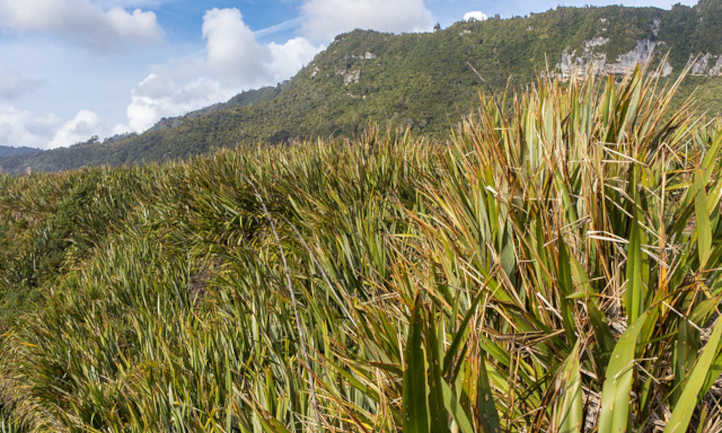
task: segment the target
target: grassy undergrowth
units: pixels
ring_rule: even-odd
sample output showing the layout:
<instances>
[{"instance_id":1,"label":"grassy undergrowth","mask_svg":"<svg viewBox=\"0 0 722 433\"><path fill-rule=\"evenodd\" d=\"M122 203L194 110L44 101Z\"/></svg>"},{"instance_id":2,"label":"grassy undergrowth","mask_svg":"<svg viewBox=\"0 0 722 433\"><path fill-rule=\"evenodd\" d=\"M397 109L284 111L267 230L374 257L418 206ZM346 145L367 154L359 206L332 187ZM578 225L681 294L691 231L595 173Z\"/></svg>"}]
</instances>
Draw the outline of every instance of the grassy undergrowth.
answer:
<instances>
[{"instance_id":1,"label":"grassy undergrowth","mask_svg":"<svg viewBox=\"0 0 722 433\"><path fill-rule=\"evenodd\" d=\"M565 84L544 81L508 102L482 96L481 109L460 125L444 146L402 133L382 135L372 131L354 141L309 142L286 147L228 150L182 163L0 179L0 352L0 432L305 432L310 431L415 432L717 432L722 428L720 277L722 226L720 220L722 123L702 121L685 108L667 112L674 89L658 89L656 80L638 71L621 83L587 81Z\"/></svg>"}]
</instances>

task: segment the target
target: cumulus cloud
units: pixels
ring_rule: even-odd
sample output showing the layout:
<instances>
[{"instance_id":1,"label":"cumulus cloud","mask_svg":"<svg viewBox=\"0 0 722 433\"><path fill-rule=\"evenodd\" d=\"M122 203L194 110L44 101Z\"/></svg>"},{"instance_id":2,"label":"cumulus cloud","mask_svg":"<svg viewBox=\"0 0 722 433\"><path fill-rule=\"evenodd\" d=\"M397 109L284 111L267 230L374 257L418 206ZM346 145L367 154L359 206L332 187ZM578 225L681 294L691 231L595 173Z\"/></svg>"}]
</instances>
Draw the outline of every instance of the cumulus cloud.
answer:
<instances>
[{"instance_id":1,"label":"cumulus cloud","mask_svg":"<svg viewBox=\"0 0 722 433\"><path fill-rule=\"evenodd\" d=\"M104 131L104 128L100 119L96 113L88 110L80 110L74 118L62 124L55 133L52 139L46 147L50 148L65 147L84 141Z\"/></svg>"},{"instance_id":2,"label":"cumulus cloud","mask_svg":"<svg viewBox=\"0 0 722 433\"><path fill-rule=\"evenodd\" d=\"M463 18L464 21L484 21L488 19L487 15L480 11L470 11L465 14Z\"/></svg>"},{"instance_id":3,"label":"cumulus cloud","mask_svg":"<svg viewBox=\"0 0 722 433\"><path fill-rule=\"evenodd\" d=\"M387 32L411 32L431 30L434 23L432 14L426 7L423 0L307 0L301 8L304 19L301 29L303 35L314 41L328 41L338 34L358 28L375 30Z\"/></svg>"},{"instance_id":4,"label":"cumulus cloud","mask_svg":"<svg viewBox=\"0 0 722 433\"><path fill-rule=\"evenodd\" d=\"M136 9L130 12L117 6L106 10L88 0L0 0L0 28L23 32L44 32L74 40L92 48L105 49L134 41L161 40L162 31L157 22L155 12Z\"/></svg>"},{"instance_id":5,"label":"cumulus cloud","mask_svg":"<svg viewBox=\"0 0 722 433\"><path fill-rule=\"evenodd\" d=\"M9 105L0 105L0 145L37 147L40 148L47 146L49 139L61 121L57 116L51 115L38 115L27 110L20 109Z\"/></svg>"},{"instance_id":6,"label":"cumulus cloud","mask_svg":"<svg viewBox=\"0 0 722 433\"><path fill-rule=\"evenodd\" d=\"M171 2L175 0L97 0L97 2L101 7L106 8L118 7L127 8L156 8L162 6L163 4Z\"/></svg>"},{"instance_id":7,"label":"cumulus cloud","mask_svg":"<svg viewBox=\"0 0 722 433\"><path fill-rule=\"evenodd\" d=\"M127 129L119 127L109 128L96 113L89 110L80 110L71 120L64 120L53 114L43 114L5 104L0 104L0 145L19 147L23 146L44 149L49 149L68 146L86 141L93 136L108 136L123 132Z\"/></svg>"},{"instance_id":8,"label":"cumulus cloud","mask_svg":"<svg viewBox=\"0 0 722 433\"><path fill-rule=\"evenodd\" d=\"M291 39L283 44L270 43L268 46L270 53L270 58L266 66L270 74L276 82L284 80L292 76L297 72L315 56L319 52L321 48L313 44L307 39L300 37Z\"/></svg>"},{"instance_id":9,"label":"cumulus cloud","mask_svg":"<svg viewBox=\"0 0 722 433\"><path fill-rule=\"evenodd\" d=\"M203 36L206 41L207 65L217 73L237 75L239 80L245 81L254 80L263 72L263 62L267 54L262 46L257 42L254 34L244 22L241 13L238 9L211 9L205 13L202 29Z\"/></svg>"},{"instance_id":10,"label":"cumulus cloud","mask_svg":"<svg viewBox=\"0 0 722 433\"><path fill-rule=\"evenodd\" d=\"M168 64L153 67L150 73L132 91L130 104L127 109L128 129L138 132L146 130L163 117L175 116L216 103L227 100L241 91L273 84L288 79L312 59L322 48L303 38L294 38L283 44L272 43L266 44L260 43L244 21L241 12L236 9L211 9L205 13L202 29L206 47L202 55L172 60Z\"/></svg>"},{"instance_id":11,"label":"cumulus cloud","mask_svg":"<svg viewBox=\"0 0 722 433\"><path fill-rule=\"evenodd\" d=\"M128 129L137 132L141 132L147 129L163 117L178 115L222 101L228 100L237 93L238 89L231 86L224 85L222 80L207 76L189 77L187 72L177 72L168 67L163 67L150 74L133 89L131 103L126 110L129 122Z\"/></svg>"}]
</instances>

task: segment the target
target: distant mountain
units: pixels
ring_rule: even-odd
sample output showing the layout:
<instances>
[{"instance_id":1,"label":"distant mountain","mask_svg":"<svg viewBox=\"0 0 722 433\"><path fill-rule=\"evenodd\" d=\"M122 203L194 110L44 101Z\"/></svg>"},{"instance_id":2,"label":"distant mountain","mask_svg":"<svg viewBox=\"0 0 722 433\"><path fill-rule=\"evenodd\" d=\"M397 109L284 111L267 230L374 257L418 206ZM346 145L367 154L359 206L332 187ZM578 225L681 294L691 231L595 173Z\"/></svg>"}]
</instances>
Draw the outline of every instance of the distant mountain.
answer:
<instances>
[{"instance_id":1,"label":"distant mountain","mask_svg":"<svg viewBox=\"0 0 722 433\"><path fill-rule=\"evenodd\" d=\"M588 70L601 74L621 74L638 63L649 61L661 66L663 74L672 78L692 62L691 76L681 89L680 96L689 95L694 88L698 107L715 115L722 111L722 0L704 0L694 7L676 5L670 10L613 6L600 8L561 8L543 13L508 19L493 18L482 22L461 22L434 33L393 35L359 30L338 36L332 44L292 79L278 86L243 93L226 102L176 118L164 119L147 132L40 153L0 159L0 167L7 171L19 171L29 166L37 170L62 170L91 165L137 163L187 157L244 142L280 143L301 137L351 135L374 123L404 126L432 135L439 135L474 107L479 89L498 91L509 85L513 87L525 86L545 71L565 79Z\"/></svg>"},{"instance_id":2,"label":"distant mountain","mask_svg":"<svg viewBox=\"0 0 722 433\"><path fill-rule=\"evenodd\" d=\"M20 147L0 146L0 158L5 158L9 157L36 154L42 151L34 148L24 147Z\"/></svg>"}]
</instances>

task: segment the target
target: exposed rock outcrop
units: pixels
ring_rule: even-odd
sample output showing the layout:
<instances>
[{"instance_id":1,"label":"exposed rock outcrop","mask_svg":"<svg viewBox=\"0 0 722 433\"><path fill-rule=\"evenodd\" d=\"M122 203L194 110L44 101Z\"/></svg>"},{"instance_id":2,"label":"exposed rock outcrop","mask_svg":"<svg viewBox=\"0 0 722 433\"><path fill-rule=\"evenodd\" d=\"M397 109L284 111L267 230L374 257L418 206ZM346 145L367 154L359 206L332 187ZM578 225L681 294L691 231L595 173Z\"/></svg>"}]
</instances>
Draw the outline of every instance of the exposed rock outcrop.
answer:
<instances>
[{"instance_id":1,"label":"exposed rock outcrop","mask_svg":"<svg viewBox=\"0 0 722 433\"><path fill-rule=\"evenodd\" d=\"M558 73L556 75L565 80L574 77L580 77L589 72L599 75L621 75L628 72L639 64L645 64L653 59L656 50L666 46L665 42L644 39L638 41L633 49L617 57L616 61L612 62L608 61L604 47L609 42L609 38L603 37L598 37L585 41L581 53L569 48L565 49L557 66ZM722 77L722 55L714 55L710 53L704 53L699 55L690 55L688 63L690 67L690 74L694 76ZM667 60L661 67L661 76L666 77L673 73L673 68ZM651 32L658 34L660 23L654 21Z\"/></svg>"},{"instance_id":2,"label":"exposed rock outcrop","mask_svg":"<svg viewBox=\"0 0 722 433\"><path fill-rule=\"evenodd\" d=\"M690 56L689 63L691 66L690 74L694 76L704 76L717 77L722 76L722 55L716 56L709 53L705 53L698 56Z\"/></svg>"},{"instance_id":3,"label":"exposed rock outcrop","mask_svg":"<svg viewBox=\"0 0 722 433\"><path fill-rule=\"evenodd\" d=\"M376 59L378 57L373 52L367 51L363 54L359 55L348 55L344 57L345 65L342 67L336 67L335 71L335 75L343 77L343 84L346 86L359 83L361 74L361 66L358 62L354 62L359 60L364 61L368 61ZM314 69L312 73L312 77L319 73Z\"/></svg>"},{"instance_id":4,"label":"exposed rock outcrop","mask_svg":"<svg viewBox=\"0 0 722 433\"><path fill-rule=\"evenodd\" d=\"M602 48L609 42L609 38L603 37L598 37L585 42L581 53L577 54L577 50L564 49L561 60L557 65L561 78L568 79L573 76L581 76L589 72L599 75L611 74L616 75L624 74L638 65L647 63L652 59L655 49L665 43L645 39L638 41L633 49L617 57L616 61L612 62L608 61L606 52ZM664 77L670 74L674 71L669 63L665 63L661 72Z\"/></svg>"},{"instance_id":5,"label":"exposed rock outcrop","mask_svg":"<svg viewBox=\"0 0 722 433\"><path fill-rule=\"evenodd\" d=\"M713 67L709 70L708 74L711 76L722 76L722 55L718 56L717 61Z\"/></svg>"},{"instance_id":6,"label":"exposed rock outcrop","mask_svg":"<svg viewBox=\"0 0 722 433\"><path fill-rule=\"evenodd\" d=\"M658 37L660 29L661 29L661 24L662 20L659 18L655 18L652 24L652 28L651 29L653 34L655 38Z\"/></svg>"},{"instance_id":7,"label":"exposed rock outcrop","mask_svg":"<svg viewBox=\"0 0 722 433\"><path fill-rule=\"evenodd\" d=\"M361 70L359 69L354 69L356 70L352 70L346 71L343 75L344 86L345 85L354 84L359 82Z\"/></svg>"},{"instance_id":8,"label":"exposed rock outcrop","mask_svg":"<svg viewBox=\"0 0 722 433\"><path fill-rule=\"evenodd\" d=\"M632 50L619 56L616 63L607 64L607 72L614 74L623 74L637 66L639 64L645 64L651 59L655 49L660 43L648 40L640 40Z\"/></svg>"}]
</instances>

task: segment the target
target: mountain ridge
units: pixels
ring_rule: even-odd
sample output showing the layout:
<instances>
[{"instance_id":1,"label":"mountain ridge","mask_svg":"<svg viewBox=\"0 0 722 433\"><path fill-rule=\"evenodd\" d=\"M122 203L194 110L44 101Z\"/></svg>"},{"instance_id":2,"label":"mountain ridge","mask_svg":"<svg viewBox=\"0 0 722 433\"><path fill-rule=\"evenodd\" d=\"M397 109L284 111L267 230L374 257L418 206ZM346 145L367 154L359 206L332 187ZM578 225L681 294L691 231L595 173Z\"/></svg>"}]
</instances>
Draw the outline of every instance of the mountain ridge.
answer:
<instances>
[{"instance_id":1,"label":"mountain ridge","mask_svg":"<svg viewBox=\"0 0 722 433\"><path fill-rule=\"evenodd\" d=\"M42 152L42 150L36 148L24 147L4 146L0 145L0 158L7 157L32 154Z\"/></svg>"},{"instance_id":2,"label":"mountain ridge","mask_svg":"<svg viewBox=\"0 0 722 433\"><path fill-rule=\"evenodd\" d=\"M581 71L619 74L642 61L661 62L666 52L670 53L662 72L673 77L692 61L691 75L681 94L689 94L695 86L700 88L700 107L715 115L722 112L722 103L713 96L722 86L722 42L716 29L722 28L722 1L706 0L693 7L677 5L670 10L614 6L579 8L562 7L542 13L506 19L496 17L483 21L459 22L434 33L396 35L362 30L341 34L292 79L280 85L242 93L228 101L181 116L162 120L146 132L34 154L0 159L0 167L9 172L20 172L26 167L44 171L68 170L85 166L132 164L188 157L219 147L231 147L241 143L279 143L317 136L358 134L370 123L406 127L435 136L444 132L461 116L473 108L479 89L502 90L509 84L518 88L531 83L545 68L564 79Z\"/></svg>"}]
</instances>

